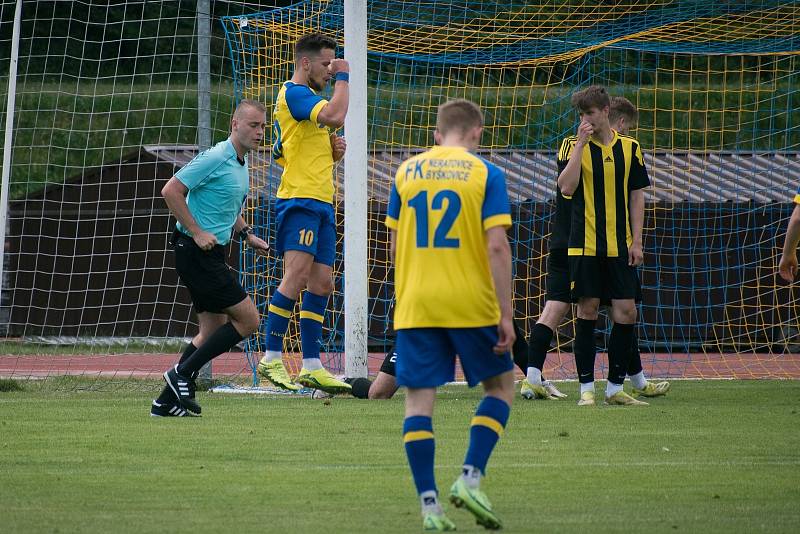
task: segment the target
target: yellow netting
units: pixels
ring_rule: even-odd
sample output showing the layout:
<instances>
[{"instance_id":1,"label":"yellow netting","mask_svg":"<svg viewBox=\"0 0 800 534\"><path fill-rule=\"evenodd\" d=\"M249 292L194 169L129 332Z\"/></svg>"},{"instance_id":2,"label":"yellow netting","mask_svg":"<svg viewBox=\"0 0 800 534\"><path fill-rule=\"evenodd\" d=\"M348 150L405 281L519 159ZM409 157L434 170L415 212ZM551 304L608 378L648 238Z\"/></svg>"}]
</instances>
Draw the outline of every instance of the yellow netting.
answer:
<instances>
[{"instance_id":1,"label":"yellow netting","mask_svg":"<svg viewBox=\"0 0 800 534\"><path fill-rule=\"evenodd\" d=\"M736 9L714 4L686 9L671 1L562 4L521 2L478 7L468 4L402 1L369 5L369 98L368 105L370 144L370 342L377 351L391 343L390 314L391 291L382 218L393 169L409 152L431 144L437 106L447 98L464 97L478 102L486 112L485 155L506 170L516 221L513 233L517 272L515 306L527 331L544 306L544 277L555 177L554 151L577 123L568 99L575 89L595 82L607 86L612 94L628 97L640 110L639 126L632 132L644 146L651 177L645 225L646 262L641 272L645 291L639 335L650 366L664 374L716 374L684 355L691 353L742 353L725 364L747 368L755 352L771 355L794 351L798 338L797 297L775 278L782 232L800 171L799 103L800 6L792 2L739 2ZM312 2L226 23L240 95L273 104L280 83L291 75L290 46L300 35L316 29L342 39L341 4L334 2ZM277 184L279 172L264 158L255 165L256 182L267 193L247 207L254 222L270 228L274 222L266 199ZM249 267L248 281L263 305L280 278L277 261ZM329 350L340 350L343 332L341 282L338 278L324 337ZM559 347L569 349L573 327L567 321L558 335ZM286 350L300 352L297 325L292 322ZM571 357L558 357L557 368L572 369Z\"/></svg>"}]
</instances>

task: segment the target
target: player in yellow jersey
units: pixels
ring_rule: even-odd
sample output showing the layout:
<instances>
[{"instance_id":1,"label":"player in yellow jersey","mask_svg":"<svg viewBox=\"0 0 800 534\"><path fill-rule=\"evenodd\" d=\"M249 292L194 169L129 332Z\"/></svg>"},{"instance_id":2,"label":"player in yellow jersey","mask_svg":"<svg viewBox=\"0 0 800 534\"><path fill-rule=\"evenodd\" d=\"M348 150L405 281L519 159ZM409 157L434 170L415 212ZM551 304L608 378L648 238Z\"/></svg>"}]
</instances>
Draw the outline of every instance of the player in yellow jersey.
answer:
<instances>
[{"instance_id":1,"label":"player in yellow jersey","mask_svg":"<svg viewBox=\"0 0 800 534\"><path fill-rule=\"evenodd\" d=\"M266 326L266 351L258 366L258 373L280 388L298 390L298 384L334 394L351 391L350 385L333 377L322 365L320 358L320 345L322 329L328 298L333 289L332 268L335 256L336 230L333 202L334 189L333 174L334 163L343 157L346 147L344 139L330 132L343 125L349 102L349 65L344 59L335 59L336 41L321 34L309 34L299 39L294 46L295 70L291 79L283 84L278 94L274 110L272 156L283 168L275 209L277 226L276 249L284 258L284 275L270 302ZM282 361L283 340L296 303L301 294L300 329L303 357L303 368L293 383ZM332 79L335 85L330 102L318 95Z\"/></svg>"},{"instance_id":2,"label":"player in yellow jersey","mask_svg":"<svg viewBox=\"0 0 800 534\"><path fill-rule=\"evenodd\" d=\"M571 197L572 211L568 253L570 263L571 297L578 300L575 341L576 365L581 386L581 404L594 404L593 376L594 328L601 297L611 299L611 315L614 321L608 346L609 369L605 403L623 405L647 405L625 393L622 388L631 351L636 315L635 300L639 286L636 267L642 263L642 230L644 215L644 188L650 185L640 146L634 138L622 135L611 128L609 120L610 97L604 87L592 86L572 95L572 104L578 110L581 120L576 137L565 144L562 156L567 162L560 171L557 184L563 196Z\"/></svg>"},{"instance_id":3,"label":"player in yellow jersey","mask_svg":"<svg viewBox=\"0 0 800 534\"><path fill-rule=\"evenodd\" d=\"M450 501L457 507L466 507L483 527L495 529L502 525L479 485L490 456L508 420L513 394L513 364L508 352L515 341L511 297L511 253L505 230L512 224L503 171L473 153L479 144L483 125L481 109L467 100L453 100L439 106L435 136L437 146L399 165L390 195L386 224L391 231L392 252L395 265L396 304L393 327L397 330L397 384L407 387L406 410L403 430L406 453L422 507L424 530L441 531L456 529L442 511L434 477L434 441L432 418L436 388L454 379L455 358L458 354L468 385L483 384L485 394L472 420L469 445L461 475L450 489Z\"/></svg>"},{"instance_id":4,"label":"player in yellow jersey","mask_svg":"<svg viewBox=\"0 0 800 534\"><path fill-rule=\"evenodd\" d=\"M795 205L787 228L782 255L779 265L779 275L787 282L792 283L796 277L798 271L797 248L800 241L800 190L799 188L793 199Z\"/></svg>"}]
</instances>

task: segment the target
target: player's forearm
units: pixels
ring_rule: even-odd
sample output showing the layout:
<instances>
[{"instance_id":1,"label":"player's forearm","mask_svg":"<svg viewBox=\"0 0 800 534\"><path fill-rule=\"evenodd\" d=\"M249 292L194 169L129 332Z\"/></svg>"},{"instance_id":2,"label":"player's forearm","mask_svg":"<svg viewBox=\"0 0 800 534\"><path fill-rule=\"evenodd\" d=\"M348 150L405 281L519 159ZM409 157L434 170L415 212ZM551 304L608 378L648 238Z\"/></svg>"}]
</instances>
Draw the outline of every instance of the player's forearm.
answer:
<instances>
[{"instance_id":1,"label":"player's forearm","mask_svg":"<svg viewBox=\"0 0 800 534\"><path fill-rule=\"evenodd\" d=\"M244 228L249 226L244 219L242 215L239 215L235 223L233 228L234 232L238 233L239 232Z\"/></svg>"},{"instance_id":2,"label":"player's forearm","mask_svg":"<svg viewBox=\"0 0 800 534\"><path fill-rule=\"evenodd\" d=\"M186 203L185 195L176 189L166 186L162 191L162 195L172 215L179 221L181 225L194 235L198 232L202 230L194 219L190 212Z\"/></svg>"},{"instance_id":3,"label":"player's forearm","mask_svg":"<svg viewBox=\"0 0 800 534\"><path fill-rule=\"evenodd\" d=\"M797 247L800 240L800 204L795 206L788 225L783 248L783 255L788 256L796 253Z\"/></svg>"},{"instance_id":4,"label":"player's forearm","mask_svg":"<svg viewBox=\"0 0 800 534\"><path fill-rule=\"evenodd\" d=\"M320 122L331 128L339 128L343 126L349 105L349 83L345 81L340 80L335 82L333 96L329 102L320 112L318 117Z\"/></svg>"},{"instance_id":5,"label":"player's forearm","mask_svg":"<svg viewBox=\"0 0 800 534\"><path fill-rule=\"evenodd\" d=\"M557 183L562 195L568 196L572 196L577 188L580 178L581 164L581 160L583 149L583 145L576 144L566 166L560 174L558 178Z\"/></svg>"},{"instance_id":6,"label":"player's forearm","mask_svg":"<svg viewBox=\"0 0 800 534\"><path fill-rule=\"evenodd\" d=\"M495 290L502 317L512 317L512 286L511 251L507 239L504 235L502 240L497 240L493 243L490 242L488 251L491 274L494 282Z\"/></svg>"},{"instance_id":7,"label":"player's forearm","mask_svg":"<svg viewBox=\"0 0 800 534\"><path fill-rule=\"evenodd\" d=\"M637 190L631 191L630 196L630 219L633 242L641 245L642 241L644 214L644 207L645 203L644 198L644 191L641 189Z\"/></svg>"}]
</instances>

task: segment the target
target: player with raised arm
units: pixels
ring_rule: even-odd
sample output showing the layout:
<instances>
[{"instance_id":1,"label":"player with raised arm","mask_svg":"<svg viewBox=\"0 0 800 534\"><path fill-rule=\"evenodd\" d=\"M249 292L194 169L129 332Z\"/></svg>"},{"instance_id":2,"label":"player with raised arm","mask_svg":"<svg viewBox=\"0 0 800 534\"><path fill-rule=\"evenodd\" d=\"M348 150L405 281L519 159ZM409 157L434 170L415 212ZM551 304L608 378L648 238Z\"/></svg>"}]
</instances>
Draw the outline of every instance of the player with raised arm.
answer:
<instances>
[{"instance_id":1,"label":"player with raised arm","mask_svg":"<svg viewBox=\"0 0 800 534\"><path fill-rule=\"evenodd\" d=\"M283 169L275 210L277 227L276 250L283 255L284 275L269 304L266 326L266 351L258 366L259 374L277 386L289 390L299 390L301 385L334 394L351 391L350 385L336 378L321 365L320 352L322 329L328 298L334 287L332 275L337 240L333 198L334 194L333 173L334 163L343 158L346 147L344 139L330 132L344 124L349 102L349 65L344 59L335 59L336 41L317 33L303 36L294 46L295 70L291 80L284 83L278 94L274 111L274 141L272 149L273 158ZM282 360L283 341L296 303L302 292L300 331L304 365L294 383L291 379ZM332 78L334 82L333 96L330 101L318 96Z\"/></svg>"},{"instance_id":2,"label":"player with raised arm","mask_svg":"<svg viewBox=\"0 0 800 534\"><path fill-rule=\"evenodd\" d=\"M434 439L432 419L436 388L454 379L456 354L470 387L482 382L485 394L472 420L469 444L461 475L450 488L450 501L457 507L466 507L481 525L493 530L503 526L480 486L490 456L508 420L514 389L513 364L508 352L515 340L511 295L511 252L505 230L512 224L503 171L472 153L479 145L484 120L478 106L466 100L453 100L439 106L435 135L437 146L399 165L390 195L386 224L391 231L391 244L395 267L396 306L393 326L397 331L397 384L407 387L403 438L411 471L421 503L425 531L450 531L456 527L442 512L434 476Z\"/></svg>"},{"instance_id":3,"label":"player with raised arm","mask_svg":"<svg viewBox=\"0 0 800 534\"><path fill-rule=\"evenodd\" d=\"M255 305L241 286L237 277L226 264L224 246L230 242L232 231L260 255L266 255L269 249L268 244L254 234L240 215L250 187L247 154L262 143L266 122L266 110L261 103L251 100L242 100L233 114L230 137L198 155L172 177L162 189L162 196L178 222L171 241L175 252L176 269L182 282L189 291L199 321L199 332L185 348L178 364L164 373L167 385L151 407L151 416L187 416L200 414L201 408L195 397L195 380L200 369L210 361L256 331L259 323L259 315Z\"/></svg>"},{"instance_id":4,"label":"player with raised arm","mask_svg":"<svg viewBox=\"0 0 800 534\"><path fill-rule=\"evenodd\" d=\"M575 342L576 364L581 390L580 405L594 404L593 372L594 354L594 329L601 298L610 298L613 324L608 348L609 370L605 397L607 404L626 405L645 405L622 390L632 346L636 315L635 299L639 283L636 268L642 261L642 231L644 215L644 188L650 185L640 146L634 138L621 135L611 128L609 121L610 98L604 87L592 86L572 95L572 104L579 112L581 120L576 137L562 144L562 156L567 162L559 173L558 184L561 194L572 199L571 222L568 255L570 263L571 297L578 299Z\"/></svg>"}]
</instances>

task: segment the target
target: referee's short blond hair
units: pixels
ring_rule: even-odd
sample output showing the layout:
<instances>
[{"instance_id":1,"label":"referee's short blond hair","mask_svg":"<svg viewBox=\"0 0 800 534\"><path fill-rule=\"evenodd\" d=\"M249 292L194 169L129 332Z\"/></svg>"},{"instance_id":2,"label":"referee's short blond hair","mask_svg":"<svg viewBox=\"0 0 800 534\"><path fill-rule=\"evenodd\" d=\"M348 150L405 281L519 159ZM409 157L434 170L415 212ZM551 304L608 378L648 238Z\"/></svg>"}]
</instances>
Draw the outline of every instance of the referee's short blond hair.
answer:
<instances>
[{"instance_id":1,"label":"referee's short blond hair","mask_svg":"<svg viewBox=\"0 0 800 534\"><path fill-rule=\"evenodd\" d=\"M246 107L253 108L262 113L266 113L266 107L261 103L255 100L251 99L242 99L237 106L234 112L233 117L235 118L239 117L242 111Z\"/></svg>"},{"instance_id":2,"label":"referee's short blond hair","mask_svg":"<svg viewBox=\"0 0 800 534\"><path fill-rule=\"evenodd\" d=\"M473 102L465 99L454 99L441 104L438 109L436 127L440 135L446 135L449 131L458 130L463 133L473 128L483 126L483 115L479 106Z\"/></svg>"}]
</instances>

